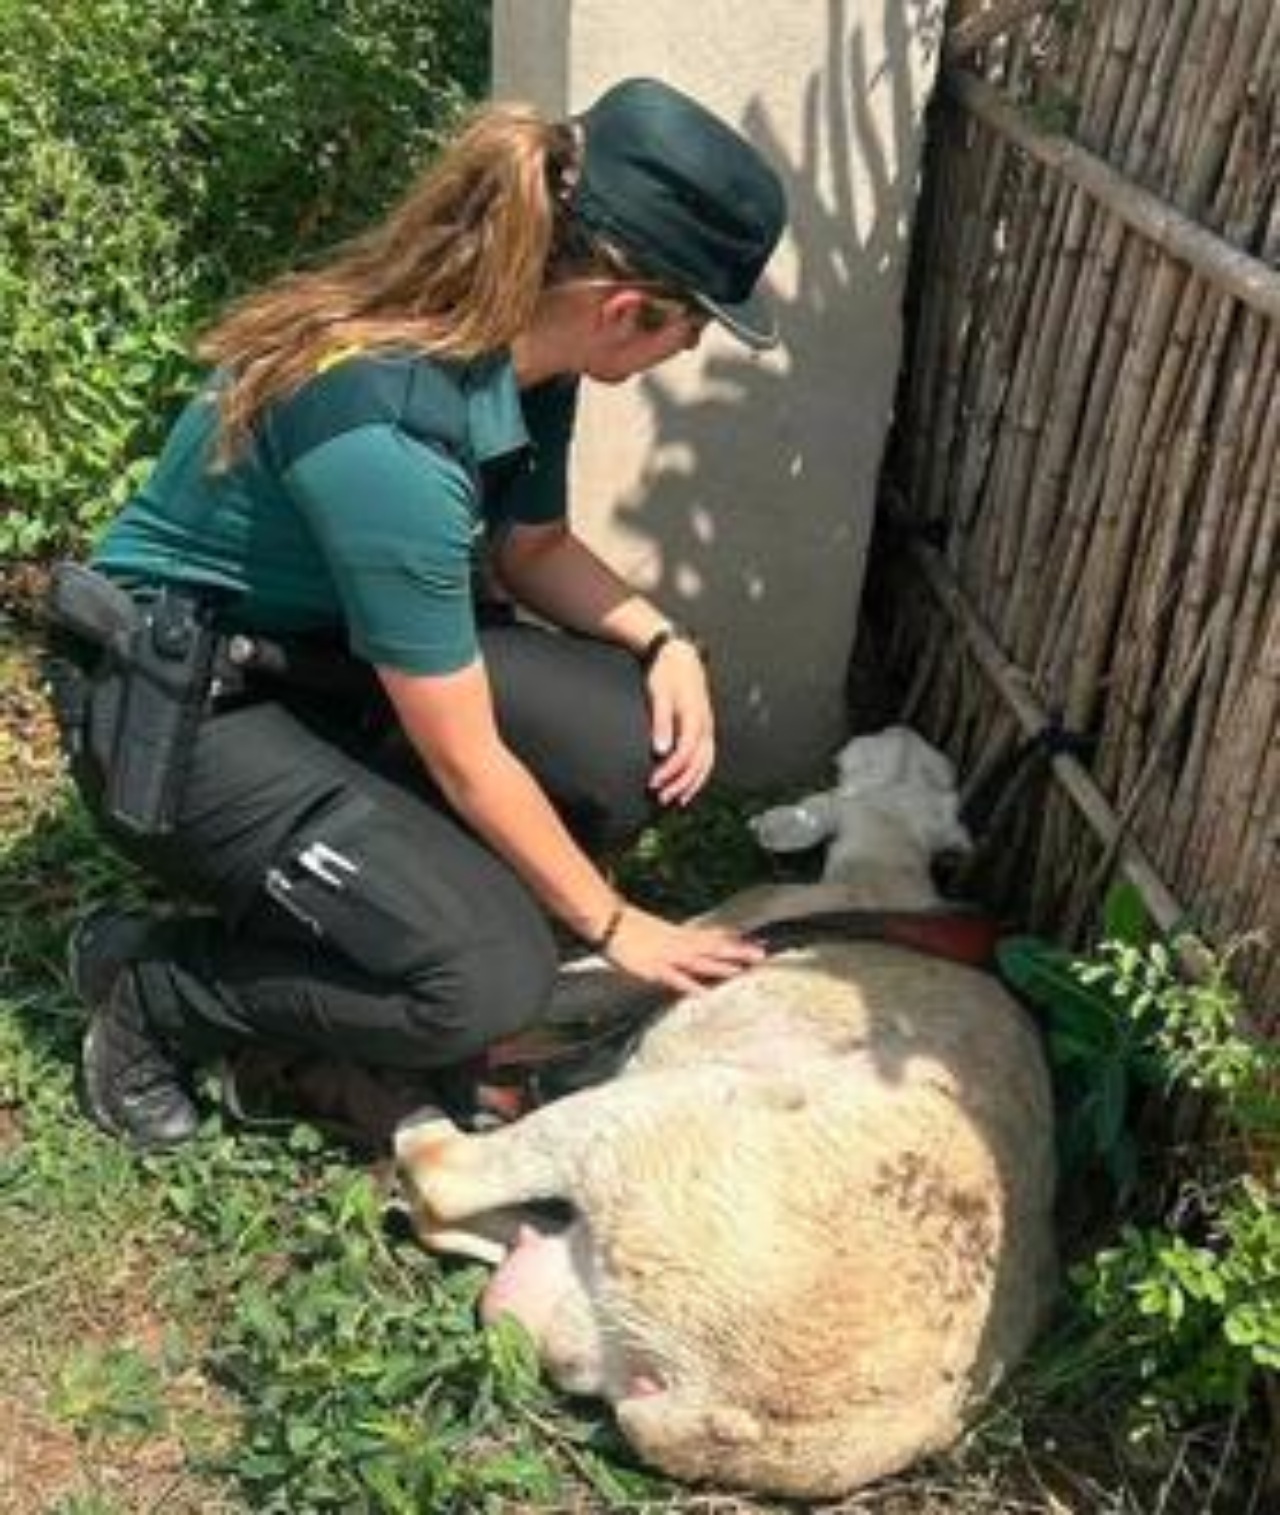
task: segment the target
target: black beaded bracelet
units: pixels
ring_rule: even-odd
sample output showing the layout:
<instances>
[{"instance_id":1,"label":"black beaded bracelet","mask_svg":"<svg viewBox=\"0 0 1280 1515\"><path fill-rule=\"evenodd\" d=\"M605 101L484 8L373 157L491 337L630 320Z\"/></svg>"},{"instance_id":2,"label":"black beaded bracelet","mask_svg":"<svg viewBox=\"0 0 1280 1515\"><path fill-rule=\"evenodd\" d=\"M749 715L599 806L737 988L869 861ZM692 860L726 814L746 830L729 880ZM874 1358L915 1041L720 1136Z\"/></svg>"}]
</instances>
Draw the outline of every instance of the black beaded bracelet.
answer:
<instances>
[{"instance_id":1,"label":"black beaded bracelet","mask_svg":"<svg viewBox=\"0 0 1280 1515\"><path fill-rule=\"evenodd\" d=\"M627 908L625 902L619 901L615 906L601 932L593 939L587 939L587 945L594 952L603 954L607 952L621 924Z\"/></svg>"}]
</instances>

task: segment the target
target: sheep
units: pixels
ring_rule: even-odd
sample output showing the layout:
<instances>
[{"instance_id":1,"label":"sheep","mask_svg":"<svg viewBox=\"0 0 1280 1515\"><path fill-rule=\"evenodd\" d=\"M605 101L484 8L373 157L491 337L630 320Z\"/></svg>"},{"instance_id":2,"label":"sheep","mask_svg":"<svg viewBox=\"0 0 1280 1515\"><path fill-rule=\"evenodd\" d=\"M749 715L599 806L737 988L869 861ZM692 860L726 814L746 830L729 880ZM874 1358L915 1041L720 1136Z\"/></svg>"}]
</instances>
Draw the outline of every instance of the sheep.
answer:
<instances>
[{"instance_id":1,"label":"sheep","mask_svg":"<svg viewBox=\"0 0 1280 1515\"><path fill-rule=\"evenodd\" d=\"M396 1154L419 1234L428 1247L479 1256L498 1265L481 1304L486 1321L511 1314L530 1332L550 1377L569 1393L604 1397L638 1456L676 1479L800 1498L838 1497L953 1443L976 1407L1030 1343L1054 1290L1052 1110L1047 1071L1035 1027L992 976L972 966L891 943L817 935L737 979L683 998L657 1015L615 1078L550 1103L500 1131L466 1134L435 1113L406 1123L396 1135ZM913 732L898 727L845 748L835 789L807 801L830 845L823 882L749 890L712 914L748 929L832 909L936 913L943 907L929 876L930 852L963 843L949 764ZM585 980L633 1009L640 991L595 963ZM795 815L779 810L756 823L762 841L784 837ZM548 1222L548 1200L564 1218Z\"/></svg>"}]
</instances>

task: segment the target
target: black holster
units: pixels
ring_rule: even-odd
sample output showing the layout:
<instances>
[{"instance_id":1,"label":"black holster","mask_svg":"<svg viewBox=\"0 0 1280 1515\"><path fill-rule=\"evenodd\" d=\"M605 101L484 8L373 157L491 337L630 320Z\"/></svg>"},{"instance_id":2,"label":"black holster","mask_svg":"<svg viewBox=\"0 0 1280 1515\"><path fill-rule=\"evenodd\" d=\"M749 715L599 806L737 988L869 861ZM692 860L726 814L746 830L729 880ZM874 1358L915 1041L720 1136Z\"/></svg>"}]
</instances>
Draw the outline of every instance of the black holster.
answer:
<instances>
[{"instance_id":1,"label":"black holster","mask_svg":"<svg viewBox=\"0 0 1280 1515\"><path fill-rule=\"evenodd\" d=\"M214 605L209 596L168 585L140 604L106 577L81 565L64 562L55 568L46 605L50 645L49 684L64 747L74 766L88 758L100 782L103 812L110 821L134 837L160 836L173 829L199 723L208 706L219 639L212 625Z\"/></svg>"}]
</instances>

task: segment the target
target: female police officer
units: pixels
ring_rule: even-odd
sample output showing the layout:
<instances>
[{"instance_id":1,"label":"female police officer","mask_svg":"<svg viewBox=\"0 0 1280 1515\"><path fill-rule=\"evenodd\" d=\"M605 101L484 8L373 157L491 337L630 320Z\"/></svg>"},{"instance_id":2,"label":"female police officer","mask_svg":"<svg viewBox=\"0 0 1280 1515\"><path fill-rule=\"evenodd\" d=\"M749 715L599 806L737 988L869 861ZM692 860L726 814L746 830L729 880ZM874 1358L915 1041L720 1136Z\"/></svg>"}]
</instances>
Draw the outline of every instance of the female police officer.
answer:
<instances>
[{"instance_id":1,"label":"female police officer","mask_svg":"<svg viewBox=\"0 0 1280 1515\"><path fill-rule=\"evenodd\" d=\"M172 601L214 629L213 669L179 779L176 810L163 827L128 826L110 804L113 764L139 752L127 694L115 700L111 739L87 743L73 769L104 829L155 875L218 913L166 918L99 912L73 939L72 978L92 1011L83 1057L83 1098L94 1121L141 1148L183 1141L197 1125L189 1072L200 1059L257 1043L435 1077L530 1021L547 1000L557 958L548 913L627 973L680 992L735 975L757 960L760 948L729 931L672 924L621 899L590 857L640 827L652 802L687 804L709 777L715 746L705 673L695 642L606 567L565 524L566 462L579 377L616 384L694 346L711 317L756 347L774 340L753 289L784 225L778 180L746 141L693 100L654 80L618 84L573 122L548 123L526 109L491 107L465 129L388 219L323 266L287 277L237 306L202 343L215 375L178 421L150 479L105 534L93 566L129 591L148 624ZM479 557L507 599L536 613L540 625L489 613L475 568Z\"/></svg>"}]
</instances>

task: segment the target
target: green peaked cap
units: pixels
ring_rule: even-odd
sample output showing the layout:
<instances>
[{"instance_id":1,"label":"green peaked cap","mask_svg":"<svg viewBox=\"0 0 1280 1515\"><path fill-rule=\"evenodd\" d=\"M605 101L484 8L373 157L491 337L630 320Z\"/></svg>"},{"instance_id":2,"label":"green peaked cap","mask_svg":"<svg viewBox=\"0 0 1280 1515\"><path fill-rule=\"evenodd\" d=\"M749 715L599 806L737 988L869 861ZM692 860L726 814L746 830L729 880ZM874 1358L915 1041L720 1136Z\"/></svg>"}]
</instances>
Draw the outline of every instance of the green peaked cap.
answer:
<instances>
[{"instance_id":1,"label":"green peaked cap","mask_svg":"<svg viewBox=\"0 0 1280 1515\"><path fill-rule=\"evenodd\" d=\"M576 119L582 134L582 163L569 206L582 224L616 243L641 269L686 292L750 347L765 348L777 343L777 324L768 302L756 286L787 222L785 197L778 175L743 136L695 100L657 79L633 78L617 83Z\"/></svg>"}]
</instances>

